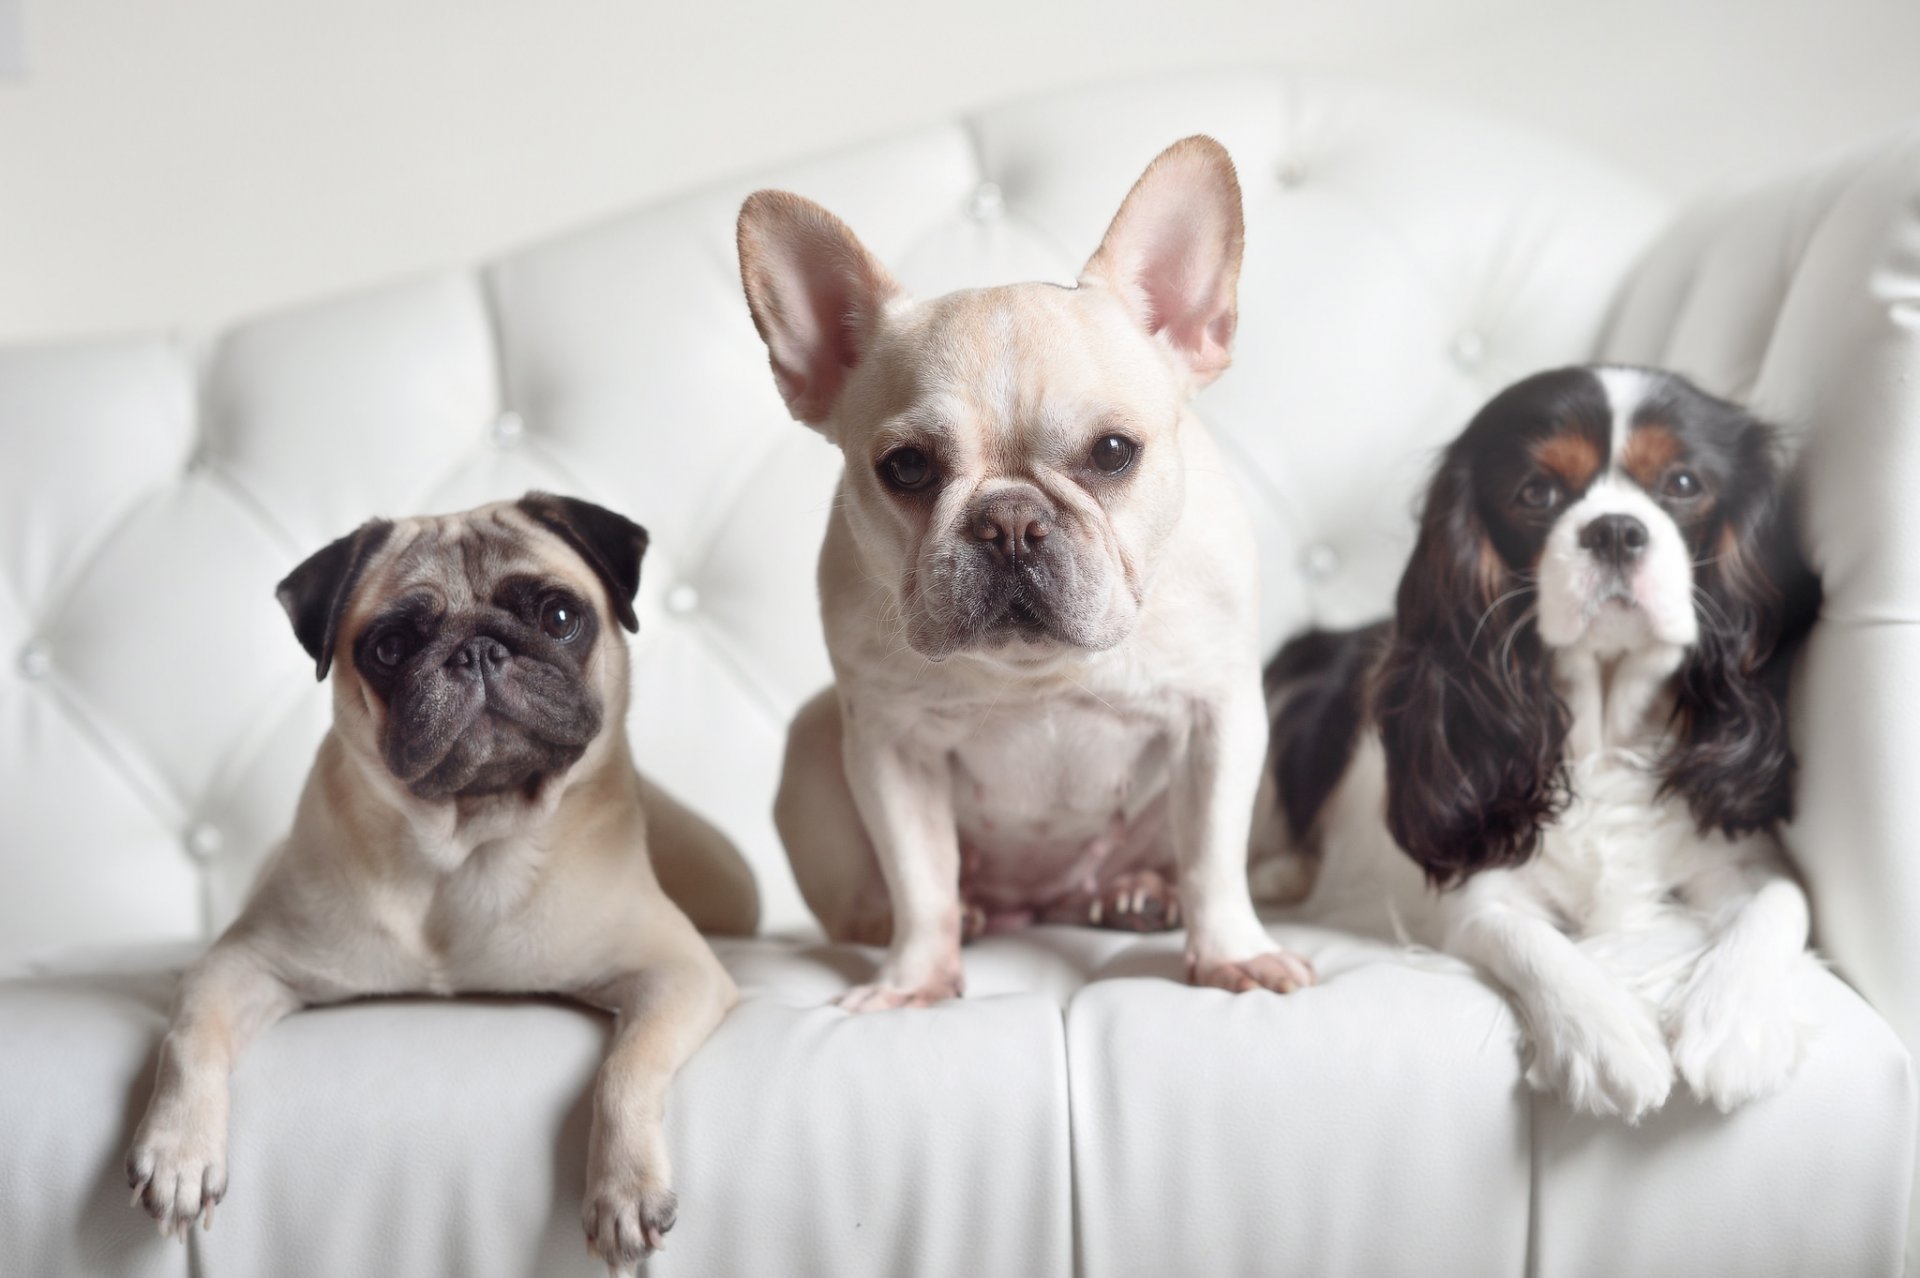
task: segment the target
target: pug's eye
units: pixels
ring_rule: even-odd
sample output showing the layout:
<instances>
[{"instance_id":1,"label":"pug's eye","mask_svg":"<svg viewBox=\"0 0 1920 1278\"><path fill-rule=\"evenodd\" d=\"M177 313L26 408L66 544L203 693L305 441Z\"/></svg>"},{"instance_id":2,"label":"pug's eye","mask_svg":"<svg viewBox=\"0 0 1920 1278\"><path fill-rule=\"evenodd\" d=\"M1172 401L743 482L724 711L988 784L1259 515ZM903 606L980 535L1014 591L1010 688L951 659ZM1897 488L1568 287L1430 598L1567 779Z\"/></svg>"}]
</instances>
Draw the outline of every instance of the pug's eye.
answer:
<instances>
[{"instance_id":1,"label":"pug's eye","mask_svg":"<svg viewBox=\"0 0 1920 1278\"><path fill-rule=\"evenodd\" d=\"M1703 485L1698 476L1692 471L1682 468L1674 471L1668 475L1663 486L1663 491L1667 496L1680 500L1688 500L1700 496L1703 490Z\"/></svg>"},{"instance_id":2,"label":"pug's eye","mask_svg":"<svg viewBox=\"0 0 1920 1278\"><path fill-rule=\"evenodd\" d=\"M563 598L550 599L543 607L541 614L541 627L546 634L558 642L565 643L576 637L582 628L582 613L572 602Z\"/></svg>"},{"instance_id":3,"label":"pug's eye","mask_svg":"<svg viewBox=\"0 0 1920 1278\"><path fill-rule=\"evenodd\" d=\"M1524 482L1517 492L1515 500L1524 508L1537 511L1549 509L1557 503L1560 495L1559 486L1552 481L1542 477L1534 477Z\"/></svg>"},{"instance_id":4,"label":"pug's eye","mask_svg":"<svg viewBox=\"0 0 1920 1278\"><path fill-rule=\"evenodd\" d=\"M398 631L388 631L377 639L373 648L373 654L376 661L382 666L390 669L399 666L409 654L412 645L406 636Z\"/></svg>"},{"instance_id":5,"label":"pug's eye","mask_svg":"<svg viewBox=\"0 0 1920 1278\"><path fill-rule=\"evenodd\" d=\"M904 446L889 453L881 461L880 470L885 481L899 492L914 492L925 488L934 478L934 467L931 459L923 450Z\"/></svg>"},{"instance_id":6,"label":"pug's eye","mask_svg":"<svg viewBox=\"0 0 1920 1278\"><path fill-rule=\"evenodd\" d=\"M1105 475L1116 475L1127 469L1136 456L1137 446L1131 441L1119 435L1106 435L1097 440L1091 450L1089 460L1094 469Z\"/></svg>"}]
</instances>

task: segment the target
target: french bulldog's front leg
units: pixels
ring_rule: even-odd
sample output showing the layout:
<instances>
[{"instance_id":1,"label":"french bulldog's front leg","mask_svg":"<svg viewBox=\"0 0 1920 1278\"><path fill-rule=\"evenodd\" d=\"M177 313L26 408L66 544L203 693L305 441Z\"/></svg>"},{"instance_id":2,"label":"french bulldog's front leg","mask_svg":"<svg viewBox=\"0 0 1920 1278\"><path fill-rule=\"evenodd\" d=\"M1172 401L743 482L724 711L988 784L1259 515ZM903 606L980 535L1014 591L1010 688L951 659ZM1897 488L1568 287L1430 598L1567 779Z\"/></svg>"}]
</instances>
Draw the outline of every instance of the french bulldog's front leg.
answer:
<instances>
[{"instance_id":1,"label":"french bulldog's front leg","mask_svg":"<svg viewBox=\"0 0 1920 1278\"><path fill-rule=\"evenodd\" d=\"M162 1234L183 1237L196 1217L210 1229L215 1206L228 1191L227 1152L230 1071L247 1044L257 1033L300 1005L298 997L245 946L221 941L184 976L172 1023L160 1049L154 1092L125 1164L134 1202L155 1218Z\"/></svg>"},{"instance_id":2,"label":"french bulldog's front leg","mask_svg":"<svg viewBox=\"0 0 1920 1278\"><path fill-rule=\"evenodd\" d=\"M959 850L949 771L943 759L911 750L881 724L848 716L844 755L849 786L879 862L891 904L893 925L890 947L874 982L849 990L835 1002L853 1012L933 1004L964 992L960 953L962 915L959 888Z\"/></svg>"},{"instance_id":3,"label":"french bulldog's front leg","mask_svg":"<svg viewBox=\"0 0 1920 1278\"><path fill-rule=\"evenodd\" d=\"M1308 961L1277 946L1261 924L1253 907L1247 876L1247 851L1254 804L1264 763L1267 726L1265 706L1257 673L1251 672L1242 689L1197 706L1183 764L1172 779L1173 828L1179 862L1179 896L1187 922L1186 963L1190 982L1238 991L1262 988L1285 993L1313 984L1316 977Z\"/></svg>"},{"instance_id":4,"label":"french bulldog's front leg","mask_svg":"<svg viewBox=\"0 0 1920 1278\"><path fill-rule=\"evenodd\" d=\"M717 1026L737 997L731 979L688 925L685 933L694 946L678 946L676 958L580 993L582 1000L616 1012L615 1038L596 1080L582 1218L589 1249L615 1272L635 1271L649 1253L662 1249L677 1212L663 1125L665 1100L675 1074Z\"/></svg>"}]
</instances>

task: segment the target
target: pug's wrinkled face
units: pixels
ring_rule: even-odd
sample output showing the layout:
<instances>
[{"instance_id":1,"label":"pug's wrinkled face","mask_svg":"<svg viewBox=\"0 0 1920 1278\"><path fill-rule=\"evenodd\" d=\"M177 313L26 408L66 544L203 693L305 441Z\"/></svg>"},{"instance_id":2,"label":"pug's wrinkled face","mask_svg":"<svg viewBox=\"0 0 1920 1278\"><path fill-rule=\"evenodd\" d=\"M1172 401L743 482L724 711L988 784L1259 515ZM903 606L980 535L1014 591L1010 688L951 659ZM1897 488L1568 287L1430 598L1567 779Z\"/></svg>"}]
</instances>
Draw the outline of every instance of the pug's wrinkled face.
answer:
<instances>
[{"instance_id":1,"label":"pug's wrinkled face","mask_svg":"<svg viewBox=\"0 0 1920 1278\"><path fill-rule=\"evenodd\" d=\"M892 595L906 645L929 659L965 651L1022 659L1071 649L1101 650L1126 640L1140 615L1155 564L1182 514L1186 487L1179 433L1188 398L1228 366L1236 320L1236 288L1244 238L1239 186L1225 149L1206 137L1176 143L1155 159L1130 192L1075 287L1023 284L956 293L916 303L832 213L794 194L763 190L745 201L737 241L745 293L789 412L839 445L846 462L841 504L864 577Z\"/></svg>"},{"instance_id":2,"label":"pug's wrinkled face","mask_svg":"<svg viewBox=\"0 0 1920 1278\"><path fill-rule=\"evenodd\" d=\"M534 494L518 503L496 505L457 515L371 524L321 552L282 583L281 596L301 634L304 603L333 608L316 655L323 673L336 648L350 668L336 697L336 722L351 713L393 777L415 798L430 801L538 793L544 782L574 767L610 717L624 712L625 652L613 624L634 625L630 602L646 534L623 518L586 503Z\"/></svg>"},{"instance_id":3,"label":"pug's wrinkled face","mask_svg":"<svg viewBox=\"0 0 1920 1278\"><path fill-rule=\"evenodd\" d=\"M450 525L425 524L411 529L381 581L377 601L352 643L352 662L365 687L384 709L380 748L389 768L417 797L433 799L521 790L574 764L600 731L604 706L588 669L603 627L584 587L530 553L526 543L492 524L455 521Z\"/></svg>"}]
</instances>

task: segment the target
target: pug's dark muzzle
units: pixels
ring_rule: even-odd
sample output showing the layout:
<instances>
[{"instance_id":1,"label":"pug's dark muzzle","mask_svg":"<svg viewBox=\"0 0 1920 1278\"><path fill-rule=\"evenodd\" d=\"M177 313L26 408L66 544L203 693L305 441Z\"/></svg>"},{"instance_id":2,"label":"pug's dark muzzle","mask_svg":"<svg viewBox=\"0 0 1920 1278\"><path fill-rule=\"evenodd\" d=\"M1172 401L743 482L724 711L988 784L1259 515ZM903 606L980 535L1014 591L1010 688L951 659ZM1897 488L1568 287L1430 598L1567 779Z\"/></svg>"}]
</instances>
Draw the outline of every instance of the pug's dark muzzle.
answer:
<instances>
[{"instance_id":1,"label":"pug's dark muzzle","mask_svg":"<svg viewBox=\"0 0 1920 1278\"><path fill-rule=\"evenodd\" d=\"M547 659L503 634L484 633L439 638L411 659L391 685L383 747L389 768L418 798L435 799L493 794L524 788L575 763L600 731L602 718L598 702L578 669L563 659Z\"/></svg>"}]
</instances>

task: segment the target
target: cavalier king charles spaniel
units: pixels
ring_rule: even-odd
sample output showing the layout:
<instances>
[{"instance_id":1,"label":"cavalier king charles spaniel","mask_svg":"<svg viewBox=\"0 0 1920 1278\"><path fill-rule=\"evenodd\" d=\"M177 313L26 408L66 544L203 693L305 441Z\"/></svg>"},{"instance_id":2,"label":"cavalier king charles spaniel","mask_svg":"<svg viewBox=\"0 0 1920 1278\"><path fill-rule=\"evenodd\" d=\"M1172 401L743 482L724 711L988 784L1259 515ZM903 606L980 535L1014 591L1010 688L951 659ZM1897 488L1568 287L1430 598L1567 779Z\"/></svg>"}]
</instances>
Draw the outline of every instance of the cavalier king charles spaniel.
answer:
<instances>
[{"instance_id":1,"label":"cavalier king charles spaniel","mask_svg":"<svg viewBox=\"0 0 1920 1278\"><path fill-rule=\"evenodd\" d=\"M1818 606L1818 586L1798 555L1772 429L1672 374L1624 366L1543 372L1496 395L1446 450L1426 496L1416 549L1400 583L1392 621L1352 632L1309 632L1286 645L1267 671L1274 732L1252 874L1268 900L1312 876L1309 915L1356 915L1469 961L1509 995L1526 1038L1529 1081L1584 1111L1636 1121L1666 1102L1676 1071L1696 1095L1725 1111L1781 1088L1796 1067L1808 1029L1799 992L1817 961L1808 953L1809 905L1774 836L1791 811L1794 762L1783 712L1787 667Z\"/></svg>"}]
</instances>

